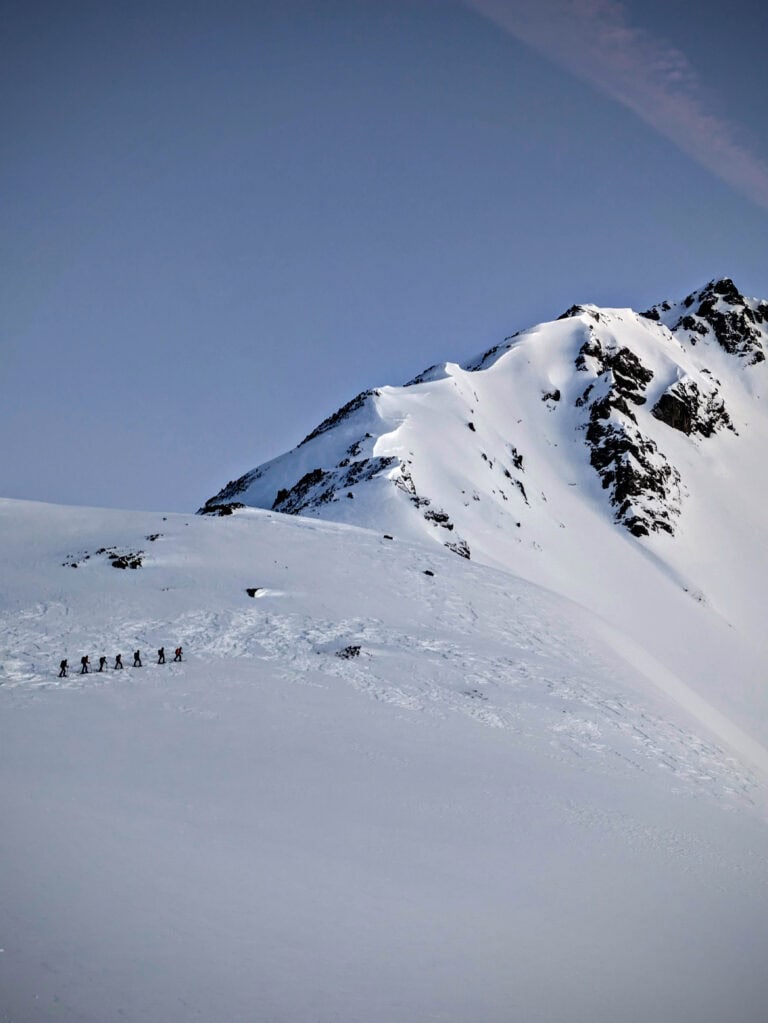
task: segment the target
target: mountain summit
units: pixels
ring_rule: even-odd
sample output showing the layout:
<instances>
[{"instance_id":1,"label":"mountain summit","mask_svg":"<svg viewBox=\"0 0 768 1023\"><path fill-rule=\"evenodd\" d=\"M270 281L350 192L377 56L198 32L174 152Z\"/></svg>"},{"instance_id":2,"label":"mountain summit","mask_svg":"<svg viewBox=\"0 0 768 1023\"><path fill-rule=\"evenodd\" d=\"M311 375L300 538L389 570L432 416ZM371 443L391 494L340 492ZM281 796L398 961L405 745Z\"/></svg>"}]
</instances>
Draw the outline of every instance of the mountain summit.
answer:
<instances>
[{"instance_id":1,"label":"mountain summit","mask_svg":"<svg viewBox=\"0 0 768 1023\"><path fill-rule=\"evenodd\" d=\"M319 425L297 448L231 483L204 506L210 517L63 507L0 499L0 915L4 925L0 964L3 1019L33 1021L178 1020L485 1020L761 1022L768 999L764 954L768 938L768 701L765 618L768 553L765 390L768 309L723 280L645 313L580 305L463 363L432 367L406 385L365 391ZM179 645L184 658L167 664L162 651Z\"/></svg>"},{"instance_id":2,"label":"mountain summit","mask_svg":"<svg viewBox=\"0 0 768 1023\"><path fill-rule=\"evenodd\" d=\"M466 363L433 366L401 387L380 387L359 394L322 423L293 450L232 481L204 505L200 512L223 514L245 505L395 530L413 537L432 536L466 558L475 553L498 560L498 529L523 542L528 534L539 543L542 519L568 524L575 500L593 513L606 516L638 538L661 532L674 535L684 520L690 473L738 447L738 438L751 420L762 380L768 336L768 302L746 299L726 277L675 303L664 302L643 313L585 305L573 306L557 320L520 332Z\"/></svg>"},{"instance_id":3,"label":"mountain summit","mask_svg":"<svg viewBox=\"0 0 768 1023\"><path fill-rule=\"evenodd\" d=\"M765 580L768 575L768 528L762 512L768 495L768 417L763 396L768 390L768 302L745 298L728 277L711 282L678 302L664 302L640 314L630 309L577 305L555 320L521 331L469 361L432 366L401 387L383 386L359 394L314 429L296 448L232 481L202 507L203 514L231 514L244 505L364 526L398 539L441 544L460 556L508 570L584 605L713 699L726 683L744 694L743 724L755 727L754 685L763 677ZM768 699L762 712L758 730L768 736Z\"/></svg>"}]
</instances>

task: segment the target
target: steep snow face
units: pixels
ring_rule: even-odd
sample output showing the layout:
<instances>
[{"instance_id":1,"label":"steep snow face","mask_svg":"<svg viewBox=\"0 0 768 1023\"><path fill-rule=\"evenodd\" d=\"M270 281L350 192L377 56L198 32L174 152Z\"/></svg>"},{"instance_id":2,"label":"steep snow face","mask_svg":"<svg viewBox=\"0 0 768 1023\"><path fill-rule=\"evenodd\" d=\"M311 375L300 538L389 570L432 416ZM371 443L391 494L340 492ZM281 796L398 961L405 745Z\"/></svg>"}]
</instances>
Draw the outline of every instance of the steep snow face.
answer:
<instances>
[{"instance_id":1,"label":"steep snow face","mask_svg":"<svg viewBox=\"0 0 768 1023\"><path fill-rule=\"evenodd\" d=\"M366 390L322 423L294 450L230 483L200 510L219 514L244 505L404 530L409 535L433 535L461 555L508 561L498 537L488 543L487 528L519 529L534 542L543 544L529 513L545 497L552 515L569 524L575 505L565 487L577 488L581 513L602 514L638 537L677 533L690 481L681 475L681 463L703 464L707 459L693 457L699 443L726 431L737 434L737 421L751 422L765 376L763 350L768 337L768 303L746 300L728 280L716 281L676 305L665 303L640 316L629 310L602 310L592 306L574 306L559 319L516 335L466 364L430 368L405 386Z\"/></svg>"},{"instance_id":2,"label":"steep snow face","mask_svg":"<svg viewBox=\"0 0 768 1023\"><path fill-rule=\"evenodd\" d=\"M374 527L404 538L439 543L463 557L503 567L582 602L642 642L654 634L665 663L712 692L726 683L744 689L744 719L754 712L748 693L762 673L768 527L761 512L768 495L768 423L763 395L768 383L764 350L768 342L768 303L744 298L729 279L712 282L678 304L664 303L645 313L574 305L558 320L523 331L468 362L432 367L403 387L381 387L359 395L313 431L298 447L229 484L201 510L222 513L246 505Z\"/></svg>"}]
</instances>

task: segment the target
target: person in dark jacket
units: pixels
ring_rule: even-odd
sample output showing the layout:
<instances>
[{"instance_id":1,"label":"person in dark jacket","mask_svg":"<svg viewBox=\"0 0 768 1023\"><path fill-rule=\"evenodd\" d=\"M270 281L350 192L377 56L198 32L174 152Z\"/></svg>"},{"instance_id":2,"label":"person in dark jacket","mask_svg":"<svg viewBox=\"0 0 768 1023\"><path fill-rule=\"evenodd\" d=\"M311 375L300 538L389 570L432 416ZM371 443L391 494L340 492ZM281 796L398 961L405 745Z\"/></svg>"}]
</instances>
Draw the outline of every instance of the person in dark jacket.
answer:
<instances>
[{"instance_id":1,"label":"person in dark jacket","mask_svg":"<svg viewBox=\"0 0 768 1023\"><path fill-rule=\"evenodd\" d=\"M158 664L165 664L165 658L164 647L158 648Z\"/></svg>"},{"instance_id":2,"label":"person in dark jacket","mask_svg":"<svg viewBox=\"0 0 768 1023\"><path fill-rule=\"evenodd\" d=\"M66 678L68 669L68 663L67 659L63 659L60 663L60 669L59 678Z\"/></svg>"},{"instance_id":3,"label":"person in dark jacket","mask_svg":"<svg viewBox=\"0 0 768 1023\"><path fill-rule=\"evenodd\" d=\"M122 656L121 654L117 654L115 660L114 670L123 669Z\"/></svg>"},{"instance_id":4,"label":"person in dark jacket","mask_svg":"<svg viewBox=\"0 0 768 1023\"><path fill-rule=\"evenodd\" d=\"M89 673L89 659L88 655L81 656L81 674Z\"/></svg>"},{"instance_id":5,"label":"person in dark jacket","mask_svg":"<svg viewBox=\"0 0 768 1023\"><path fill-rule=\"evenodd\" d=\"M106 665L107 660L106 656L100 656L99 661L99 667L98 671L103 672Z\"/></svg>"},{"instance_id":6,"label":"person in dark jacket","mask_svg":"<svg viewBox=\"0 0 768 1023\"><path fill-rule=\"evenodd\" d=\"M175 652L174 661L182 662L182 647L180 646L175 649Z\"/></svg>"},{"instance_id":7,"label":"person in dark jacket","mask_svg":"<svg viewBox=\"0 0 768 1023\"><path fill-rule=\"evenodd\" d=\"M140 654L140 650L137 649L134 653L134 660L133 667L141 667L142 665Z\"/></svg>"}]
</instances>

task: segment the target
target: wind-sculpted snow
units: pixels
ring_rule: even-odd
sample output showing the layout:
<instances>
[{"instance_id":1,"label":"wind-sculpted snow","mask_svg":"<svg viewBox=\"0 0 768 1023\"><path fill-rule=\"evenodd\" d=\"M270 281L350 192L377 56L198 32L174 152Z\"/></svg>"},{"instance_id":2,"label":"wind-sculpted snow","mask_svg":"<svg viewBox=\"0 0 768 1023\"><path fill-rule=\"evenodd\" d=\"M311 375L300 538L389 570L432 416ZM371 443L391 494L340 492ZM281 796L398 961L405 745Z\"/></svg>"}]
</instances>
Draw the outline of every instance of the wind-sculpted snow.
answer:
<instances>
[{"instance_id":1,"label":"wind-sculpted snow","mask_svg":"<svg viewBox=\"0 0 768 1023\"><path fill-rule=\"evenodd\" d=\"M326 620L279 609L290 593L263 590L260 608L189 611L170 619L146 619L133 615L104 627L85 628L80 635L82 649L122 649L151 636L150 650L144 643L150 685L180 685L188 668L172 664L162 667L154 664L154 642L167 635L182 643L195 664L232 659L250 661L258 674L266 671L280 683L305 683L324 678L352 686L375 700L428 715L460 714L487 726L512 731L515 745L554 756L566 763L575 755L593 770L632 773L662 768L689 790L748 804L758 783L753 773L715 743L657 714L620 684L607 682L615 665L591 651L589 659L583 655L584 636L549 609L550 600L525 587L510 599L526 608L511 620L502 601L496 619L486 621L483 641L466 634L477 619L458 597L428 595L434 618L433 635L366 616ZM44 605L0 620L3 649L4 686L24 692L85 689L126 684L127 676L94 673L57 680L54 669L59 651L55 643L71 610L63 605ZM361 651L355 664L340 663L334 654L353 645Z\"/></svg>"},{"instance_id":2,"label":"wind-sculpted snow","mask_svg":"<svg viewBox=\"0 0 768 1023\"><path fill-rule=\"evenodd\" d=\"M0 990L8 1019L23 1021L222 1019L442 1020L599 1019L606 999L621 1007L622 1023L666 1018L757 1023L768 993L762 962L768 915L766 792L761 756L722 715L738 709L739 687L723 689L719 719L694 697L695 675L679 676L579 606L511 574L455 557L441 547L331 523L243 509L223 518L112 512L0 501L0 794L4 826L0 831ZM61 659L123 652L126 670L57 678ZM66 555L140 548L142 571L115 572L106 556L84 558L73 571ZM182 644L184 661L157 665L155 649ZM662 959L667 970L650 985L635 982ZM145 666L133 669L126 653L141 649ZM519 451L510 468L522 475L528 464ZM661 657L662 632L647 639ZM685 606L707 615L707 608L681 596ZM663 615L677 609L672 588ZM599 995L591 979L600 964Z\"/></svg>"},{"instance_id":3,"label":"wind-sculpted snow","mask_svg":"<svg viewBox=\"0 0 768 1023\"><path fill-rule=\"evenodd\" d=\"M108 562L83 560L76 579L59 560L55 521L66 518L66 510L51 510L47 556L27 566L25 584L43 598L30 603L14 600L0 611L0 654L4 689L26 691L115 685L128 678L112 672L56 678L54 668L65 653L75 669L80 651L93 655L143 648L151 662L155 647L182 644L193 659L242 658L270 664L279 678L296 681L319 672L343 679L380 699L426 710L458 712L520 733L543 749L589 736L581 754L620 756L637 767L653 749L673 773L721 784L697 763L716 760L730 787L747 790L755 785L733 759L650 712L613 681L617 672L632 673L588 638L587 618L546 592L513 577L482 568L474 579L428 548L395 545L377 534L330 530L315 539L314 529L288 530L277 517L244 518L235 533L228 524L188 533L190 522L162 517L164 533L155 533L157 556L145 556L147 583L139 589L104 570ZM156 523L158 517L123 516L141 525L128 531L102 525L96 511L83 518L83 550L101 534L122 532L128 542ZM371 579L377 593L365 599L372 612L351 614L345 609L361 602L351 594L337 601L338 577L361 580L350 588L359 595ZM341 665L330 655L353 644L363 652L356 666ZM243 589L239 583L249 562L262 585ZM168 679L187 669L171 664L158 672ZM328 618L327 609L340 602L343 613ZM285 535L285 546L273 546L274 535ZM5 518L13 517L17 504L8 502ZM637 730L640 717L653 739ZM118 515L101 513L106 522Z\"/></svg>"},{"instance_id":4,"label":"wind-sculpted snow","mask_svg":"<svg viewBox=\"0 0 768 1023\"><path fill-rule=\"evenodd\" d=\"M432 366L403 387L364 391L323 422L293 451L231 483L200 510L217 514L236 496L238 503L392 529L436 537L434 512L422 513L432 503L462 532L451 545L500 560L478 537L488 533L488 505L508 530L521 528L518 501L528 491L546 492L536 479L545 477L551 446L572 445L580 430L589 449L589 463L602 482L605 512L637 538L657 532L674 534L685 511L686 482L649 417L687 436L706 440L723 427L736 432L724 393L729 390L703 361L691 358L696 343L708 338L732 358L729 373L740 391L739 374L756 370L768 335L768 304L744 298L729 279L713 282L675 305L665 302L640 317L628 310L602 310L590 305L574 305L556 321L512 336L463 365ZM519 444L519 433L530 434L528 483L507 463L506 452ZM591 504L593 500L577 448L571 456L569 470ZM576 390L572 400L587 419L556 415L559 401ZM499 465L509 483L475 472L477 454L490 466ZM470 516L457 511L468 492L477 505ZM548 503L571 503L549 489ZM653 380L655 400L648 406L646 393ZM460 420L476 438L454 428ZM543 548L544 538L533 535L530 542Z\"/></svg>"}]
</instances>

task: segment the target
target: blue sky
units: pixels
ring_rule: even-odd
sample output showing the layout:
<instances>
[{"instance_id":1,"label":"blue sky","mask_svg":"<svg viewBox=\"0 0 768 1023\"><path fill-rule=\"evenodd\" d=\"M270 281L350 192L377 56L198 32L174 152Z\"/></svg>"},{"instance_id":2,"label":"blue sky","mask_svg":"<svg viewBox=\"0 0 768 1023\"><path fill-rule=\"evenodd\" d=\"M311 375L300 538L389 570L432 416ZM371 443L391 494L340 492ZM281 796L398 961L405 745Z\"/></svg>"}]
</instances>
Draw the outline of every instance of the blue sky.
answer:
<instances>
[{"instance_id":1,"label":"blue sky","mask_svg":"<svg viewBox=\"0 0 768 1023\"><path fill-rule=\"evenodd\" d=\"M643 308L727 273L747 294L768 297L768 76L765 54L768 14L755 3L623 2L616 0L471 0L219 2L27 3L1 2L2 159L0 163L0 419L2 496L121 507L193 510L229 479L293 446L325 416L365 387L401 383L432 362L464 359L518 329L555 316L576 301Z\"/></svg>"}]
</instances>

